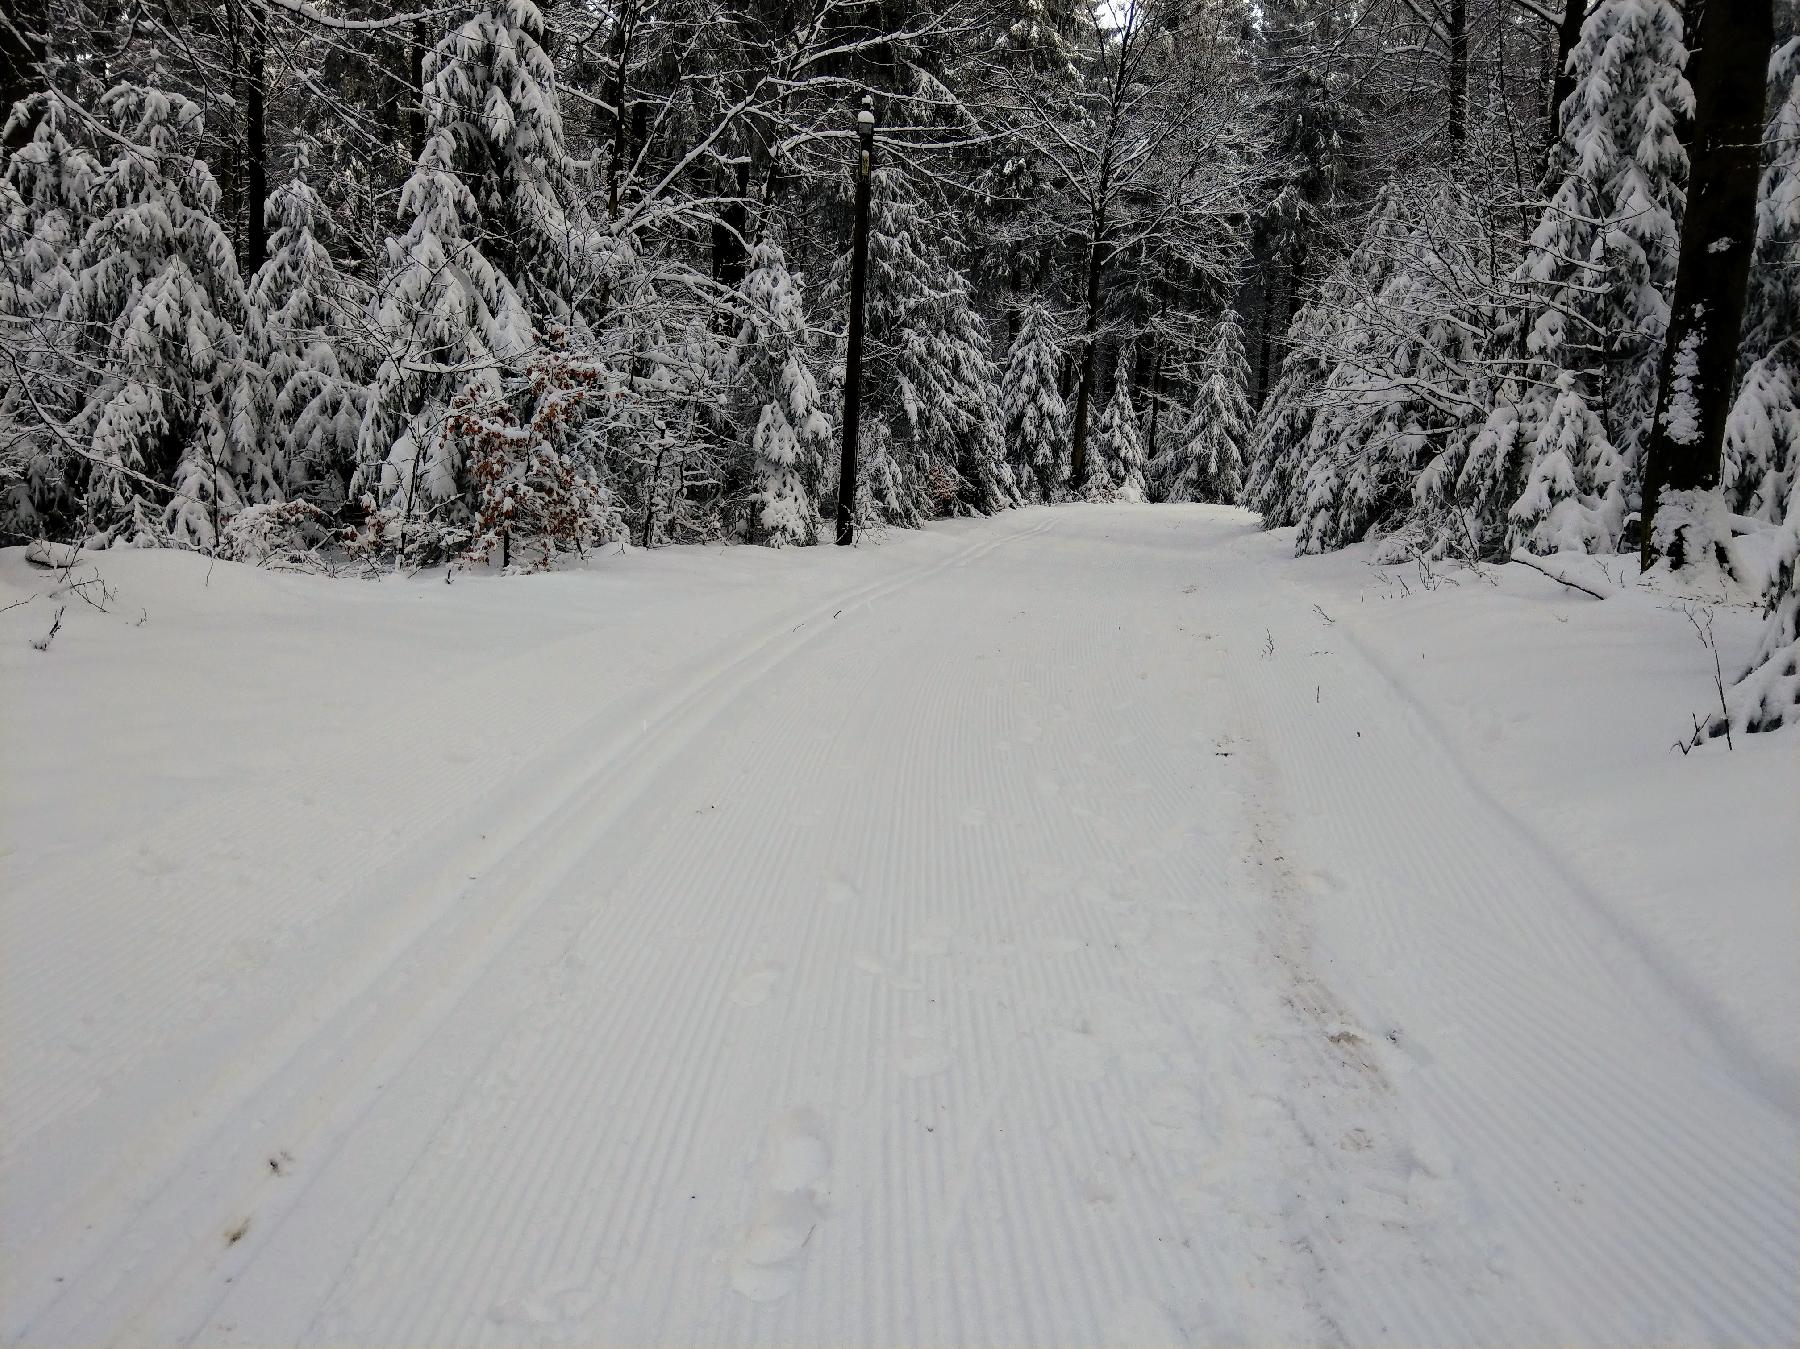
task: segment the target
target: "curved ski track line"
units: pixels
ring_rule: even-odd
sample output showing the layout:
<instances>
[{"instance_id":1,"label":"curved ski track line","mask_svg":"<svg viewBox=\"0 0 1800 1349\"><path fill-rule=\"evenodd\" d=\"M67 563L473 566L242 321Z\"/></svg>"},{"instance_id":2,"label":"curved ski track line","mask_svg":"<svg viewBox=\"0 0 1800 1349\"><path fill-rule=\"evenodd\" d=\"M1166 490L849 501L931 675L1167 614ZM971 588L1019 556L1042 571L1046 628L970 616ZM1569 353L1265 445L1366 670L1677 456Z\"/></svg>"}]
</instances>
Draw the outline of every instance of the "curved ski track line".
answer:
<instances>
[{"instance_id":1,"label":"curved ski track line","mask_svg":"<svg viewBox=\"0 0 1800 1349\"><path fill-rule=\"evenodd\" d=\"M1344 628L1362 660L1384 680L1399 702L1404 703L1443 751L1465 789L1504 824L1519 846L1530 849L1607 928L1612 937L1631 951L1657 985L1705 1029L1720 1057L1731 1061L1744 1081L1754 1086L1766 1103L1778 1111L1793 1113L1800 1107L1800 1070L1789 1064L1785 1069L1759 1052L1717 1002L1668 961L1656 944L1621 919L1551 844L1529 826L1514 810L1500 802L1473 774L1443 728L1398 677L1396 671L1359 636L1352 625Z\"/></svg>"}]
</instances>

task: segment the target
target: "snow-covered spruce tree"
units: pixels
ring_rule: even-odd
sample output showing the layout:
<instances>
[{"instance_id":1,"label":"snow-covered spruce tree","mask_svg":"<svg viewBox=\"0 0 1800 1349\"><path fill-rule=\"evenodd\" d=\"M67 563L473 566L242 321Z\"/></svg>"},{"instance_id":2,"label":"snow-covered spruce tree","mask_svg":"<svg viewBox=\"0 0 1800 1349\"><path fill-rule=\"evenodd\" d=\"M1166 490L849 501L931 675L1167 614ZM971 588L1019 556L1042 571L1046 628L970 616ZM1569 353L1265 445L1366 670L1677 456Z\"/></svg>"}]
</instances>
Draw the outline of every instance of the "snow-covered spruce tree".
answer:
<instances>
[{"instance_id":1,"label":"snow-covered spruce tree","mask_svg":"<svg viewBox=\"0 0 1800 1349\"><path fill-rule=\"evenodd\" d=\"M1143 502L1147 495L1144 472L1145 450L1141 430L1131 396L1129 364L1122 353L1115 368L1111 396L1102 415L1095 443L1095 456L1101 472L1090 475L1089 495L1091 499Z\"/></svg>"},{"instance_id":2,"label":"snow-covered spruce tree","mask_svg":"<svg viewBox=\"0 0 1800 1349\"><path fill-rule=\"evenodd\" d=\"M1725 431L1722 483L1730 510L1776 525L1785 520L1800 460L1800 137L1800 37L1779 45L1770 63L1769 121L1765 141L1765 163L1758 194L1758 227L1740 354L1743 375Z\"/></svg>"},{"instance_id":3,"label":"snow-covered spruce tree","mask_svg":"<svg viewBox=\"0 0 1800 1349\"><path fill-rule=\"evenodd\" d=\"M1165 491L1165 499L1174 502L1208 502L1235 504L1242 495L1252 415L1248 400L1249 371L1244 349L1241 325L1235 310L1227 309L1217 326L1213 339L1197 373L1195 397L1189 421L1178 447L1173 473Z\"/></svg>"},{"instance_id":4,"label":"snow-covered spruce tree","mask_svg":"<svg viewBox=\"0 0 1800 1349\"><path fill-rule=\"evenodd\" d=\"M232 378L238 371L243 290L231 244L215 217L220 188L193 150L203 114L195 102L159 87L160 61L151 55L149 84L121 80L100 99L100 120L115 140L95 187L95 217L77 248L71 268L76 280L57 317L75 335L73 369L82 382L80 405L69 429L92 453L86 501L90 529L101 539L211 547L223 516L238 508L253 467L234 451L228 421Z\"/></svg>"},{"instance_id":5,"label":"snow-covered spruce tree","mask_svg":"<svg viewBox=\"0 0 1800 1349\"><path fill-rule=\"evenodd\" d=\"M568 172L551 66L541 47L542 19L531 0L506 0L481 9L426 57L423 109L426 137L414 171L402 192L399 213L407 228L386 245L386 268L370 309L383 348L359 436L356 488L372 495L377 507L398 517L381 525L403 548L433 555L461 547L472 502L457 439L446 433L449 406L460 397L473 406L502 391L504 365L522 360L536 338L527 302L555 311L566 292L566 220L561 203Z\"/></svg>"},{"instance_id":6,"label":"snow-covered spruce tree","mask_svg":"<svg viewBox=\"0 0 1800 1349\"><path fill-rule=\"evenodd\" d=\"M864 475L874 512L888 523L913 526L936 514L994 511L1015 503L1018 495L1006 463L998 372L988 352L988 338L965 277L947 257L943 231L932 229L919 194L902 169L878 163L872 176L864 353L864 424L883 422L891 470ZM828 292L827 307L843 304L848 285L848 260L840 257Z\"/></svg>"},{"instance_id":7,"label":"snow-covered spruce tree","mask_svg":"<svg viewBox=\"0 0 1800 1349\"><path fill-rule=\"evenodd\" d=\"M1536 432L1534 453L1524 491L1510 509L1516 536L1523 546L1540 553L1564 551L1607 552L1617 543L1607 523L1622 516L1622 472L1615 452L1602 425L1577 387L1577 375L1565 370L1556 376L1556 394Z\"/></svg>"},{"instance_id":8,"label":"snow-covered spruce tree","mask_svg":"<svg viewBox=\"0 0 1800 1349\"><path fill-rule=\"evenodd\" d=\"M335 510L344 501L366 403L345 318L357 308L355 283L337 265L319 234L326 215L308 179L308 160L303 151L296 156L290 177L269 197L266 216L272 227L269 257L248 286L246 333L252 356L265 381L266 410L261 426L266 456L283 491Z\"/></svg>"},{"instance_id":9,"label":"snow-covered spruce tree","mask_svg":"<svg viewBox=\"0 0 1800 1349\"><path fill-rule=\"evenodd\" d=\"M1253 429L1251 463L1243 498L1244 504L1259 513L1265 530L1295 525L1304 502L1306 452L1329 367L1323 356L1336 313L1330 306L1308 304L1298 309L1287 331L1284 356L1277 379L1264 400Z\"/></svg>"},{"instance_id":10,"label":"snow-covered spruce tree","mask_svg":"<svg viewBox=\"0 0 1800 1349\"><path fill-rule=\"evenodd\" d=\"M1024 308L1017 335L1010 347L1001 390L1009 458L1017 483L1033 500L1053 501L1066 478L1066 450L1069 432L1068 413L1057 383L1061 354L1055 318L1046 305L1037 301Z\"/></svg>"},{"instance_id":11,"label":"snow-covered spruce tree","mask_svg":"<svg viewBox=\"0 0 1800 1349\"><path fill-rule=\"evenodd\" d=\"M1470 389L1478 357L1465 299L1479 270L1480 229L1469 201L1451 181L1407 185L1392 182L1382 190L1358 248L1338 266L1339 285L1327 293L1349 301L1333 326L1333 345L1322 353L1331 364L1308 441L1308 464L1297 546L1302 553L1326 551L1398 528L1415 513L1421 476L1438 457L1460 458L1472 409L1486 388Z\"/></svg>"},{"instance_id":12,"label":"snow-covered spruce tree","mask_svg":"<svg viewBox=\"0 0 1800 1349\"><path fill-rule=\"evenodd\" d=\"M431 557L462 546L454 531L468 515L467 484L456 440L448 434L448 412L454 399L500 394L503 362L519 360L532 347L533 327L516 289L482 250L475 197L455 169L455 143L449 130L433 130L401 197L401 211L411 221L405 232L386 243L387 270L371 302L370 318L383 350L370 389L358 441L358 466L351 490L372 497L371 505L393 517L379 526L401 548Z\"/></svg>"},{"instance_id":13,"label":"snow-covered spruce tree","mask_svg":"<svg viewBox=\"0 0 1800 1349\"><path fill-rule=\"evenodd\" d=\"M554 64L545 49L546 23L534 0L489 0L426 58L424 100L428 126L451 132L456 144L458 171L475 194L484 252L523 295L534 314L559 318L569 305L573 168L566 148Z\"/></svg>"},{"instance_id":14,"label":"snow-covered spruce tree","mask_svg":"<svg viewBox=\"0 0 1800 1349\"><path fill-rule=\"evenodd\" d=\"M1506 519L1477 518L1485 547L1497 532L1513 543L1543 550L1585 540L1590 548L1617 549L1639 500L1642 452L1649 435L1676 256L1687 160L1676 134L1677 121L1692 103L1683 73L1682 15L1672 0L1601 0L1587 17L1574 53L1575 90L1561 111L1561 129L1546 177L1552 192L1516 279L1527 314L1526 369L1518 388L1522 406L1496 408L1499 424L1480 443L1485 455L1511 443L1522 451L1517 466L1474 456L1465 470L1477 499L1498 506L1507 494L1491 489L1495 483L1521 482L1525 493L1506 505ZM1594 476L1533 467L1538 457L1570 453L1562 438L1571 426L1591 421L1603 428L1608 446L1583 449L1578 458ZM1559 510L1564 486L1580 495L1574 506ZM1561 408L1554 431L1548 424L1552 403Z\"/></svg>"},{"instance_id":15,"label":"snow-covered spruce tree","mask_svg":"<svg viewBox=\"0 0 1800 1349\"><path fill-rule=\"evenodd\" d=\"M1769 607L1756 650L1746 668L1726 693L1726 713L1707 727L1708 734L1721 735L1728 726L1736 732L1768 731L1800 722L1800 492L1790 494L1786 521L1774 533L1766 595Z\"/></svg>"},{"instance_id":16,"label":"snow-covered spruce tree","mask_svg":"<svg viewBox=\"0 0 1800 1349\"><path fill-rule=\"evenodd\" d=\"M766 239L755 245L742 289L745 315L738 342L737 357L745 410L754 427L750 443L748 533L751 541L775 546L816 542L818 521L814 498L830 433L820 406L819 390L807 358L808 331L801 285L788 269L782 248Z\"/></svg>"},{"instance_id":17,"label":"snow-covered spruce tree","mask_svg":"<svg viewBox=\"0 0 1800 1349\"><path fill-rule=\"evenodd\" d=\"M1747 367L1726 425L1723 487L1731 510L1773 526L1767 537L1768 571L1764 592L1767 615L1755 654L1726 694L1726 713L1707 726L1710 735L1764 731L1800 722L1800 485L1800 296L1800 82L1800 38L1779 45L1770 64L1770 115L1758 204L1758 232L1739 362Z\"/></svg>"},{"instance_id":18,"label":"snow-covered spruce tree","mask_svg":"<svg viewBox=\"0 0 1800 1349\"><path fill-rule=\"evenodd\" d=\"M99 167L71 122L69 106L59 97L42 93L13 109L9 127L32 126L30 138L12 154L0 183L0 350L7 362L0 369L0 527L17 536L60 532L76 515L84 465L70 453L54 428L73 413L73 372L68 365L74 332L59 320L60 309L74 290L75 278L70 269L74 247L88 226Z\"/></svg>"}]
</instances>

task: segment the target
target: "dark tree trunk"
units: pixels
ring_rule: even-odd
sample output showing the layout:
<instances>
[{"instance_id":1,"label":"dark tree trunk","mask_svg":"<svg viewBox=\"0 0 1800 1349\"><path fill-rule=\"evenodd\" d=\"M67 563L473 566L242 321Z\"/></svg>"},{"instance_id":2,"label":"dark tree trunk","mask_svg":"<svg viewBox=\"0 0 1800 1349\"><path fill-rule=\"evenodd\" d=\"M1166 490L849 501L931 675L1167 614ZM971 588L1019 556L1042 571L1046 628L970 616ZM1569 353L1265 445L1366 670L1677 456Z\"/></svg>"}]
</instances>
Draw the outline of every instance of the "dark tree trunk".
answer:
<instances>
[{"instance_id":1,"label":"dark tree trunk","mask_svg":"<svg viewBox=\"0 0 1800 1349\"><path fill-rule=\"evenodd\" d=\"M1725 422L1733 389L1756 223L1755 214L1765 110L1765 69L1773 41L1773 0L1708 0L1687 70L1694 94L1694 116L1689 148L1690 173L1669 329L1660 366L1657 412L1645 460L1641 557L1645 567L1654 559L1652 524L1662 490L1712 490L1720 480ZM1682 565L1677 542L1670 561Z\"/></svg>"},{"instance_id":2,"label":"dark tree trunk","mask_svg":"<svg viewBox=\"0 0 1800 1349\"><path fill-rule=\"evenodd\" d=\"M1154 463L1157 455L1158 436L1164 379L1164 368L1163 353L1159 343L1154 352L1149 382L1150 400L1150 410L1148 434L1146 449L1146 464Z\"/></svg>"},{"instance_id":3,"label":"dark tree trunk","mask_svg":"<svg viewBox=\"0 0 1800 1349\"><path fill-rule=\"evenodd\" d=\"M1257 358L1255 377L1255 406L1260 409L1267 396L1270 369L1272 336L1272 318L1276 297L1270 270L1265 269L1262 276L1258 323Z\"/></svg>"},{"instance_id":4,"label":"dark tree trunk","mask_svg":"<svg viewBox=\"0 0 1800 1349\"><path fill-rule=\"evenodd\" d=\"M43 87L40 66L43 59L47 13L45 0L12 0L9 15L0 18L0 123L8 123L14 105ZM25 144L33 133L33 125L23 119L8 131L0 147L8 156Z\"/></svg>"},{"instance_id":5,"label":"dark tree trunk","mask_svg":"<svg viewBox=\"0 0 1800 1349\"><path fill-rule=\"evenodd\" d=\"M746 273L748 220L749 162L746 157L735 165L735 198L726 204L712 228L712 255L714 279L722 286L734 290L742 284Z\"/></svg>"},{"instance_id":6,"label":"dark tree trunk","mask_svg":"<svg viewBox=\"0 0 1800 1349\"><path fill-rule=\"evenodd\" d=\"M1103 211L1094 212L1090 241L1085 292L1086 311L1080 361L1072 444L1070 489L1078 493L1086 482L1088 474L1087 456L1088 426L1093 398L1097 353L1100 301L1100 287L1105 241L1105 221Z\"/></svg>"},{"instance_id":7,"label":"dark tree trunk","mask_svg":"<svg viewBox=\"0 0 1800 1349\"><path fill-rule=\"evenodd\" d=\"M1469 72L1469 54L1467 0L1450 0L1448 8L1449 36L1448 97L1448 135L1452 156L1459 158L1467 139L1467 92Z\"/></svg>"},{"instance_id":8,"label":"dark tree trunk","mask_svg":"<svg viewBox=\"0 0 1800 1349\"><path fill-rule=\"evenodd\" d=\"M259 270L267 256L267 227L266 218L267 172L265 60L267 32L267 14L259 3L252 11L245 47L246 94L245 99L246 130L245 141L246 173L246 244L242 270L247 281Z\"/></svg>"},{"instance_id":9,"label":"dark tree trunk","mask_svg":"<svg viewBox=\"0 0 1800 1349\"><path fill-rule=\"evenodd\" d=\"M423 153L426 135L426 122L424 104L424 63L427 36L424 23L421 19L412 25L411 43L408 55L410 147L415 164Z\"/></svg>"},{"instance_id":10,"label":"dark tree trunk","mask_svg":"<svg viewBox=\"0 0 1800 1349\"><path fill-rule=\"evenodd\" d=\"M1025 279L1026 263L1022 249L1012 248L1009 252L1008 275L1007 335L1009 351L1016 340L1022 324L1022 306L1019 299L1025 292Z\"/></svg>"},{"instance_id":11,"label":"dark tree trunk","mask_svg":"<svg viewBox=\"0 0 1800 1349\"><path fill-rule=\"evenodd\" d=\"M1560 127L1561 108L1575 89L1575 79L1569 68L1569 57L1579 39L1581 29L1587 13L1587 0L1564 0L1564 8L1557 34L1549 109L1549 133L1546 139L1546 147L1555 143Z\"/></svg>"}]
</instances>

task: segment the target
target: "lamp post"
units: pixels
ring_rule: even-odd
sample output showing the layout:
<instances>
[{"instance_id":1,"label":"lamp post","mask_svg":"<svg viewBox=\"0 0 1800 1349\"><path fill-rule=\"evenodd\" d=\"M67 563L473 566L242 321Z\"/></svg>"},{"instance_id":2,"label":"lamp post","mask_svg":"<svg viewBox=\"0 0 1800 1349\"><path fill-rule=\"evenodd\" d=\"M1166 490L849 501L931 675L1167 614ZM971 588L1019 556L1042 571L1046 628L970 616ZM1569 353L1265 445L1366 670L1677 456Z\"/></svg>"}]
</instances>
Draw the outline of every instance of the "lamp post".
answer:
<instances>
[{"instance_id":1,"label":"lamp post","mask_svg":"<svg viewBox=\"0 0 1800 1349\"><path fill-rule=\"evenodd\" d=\"M850 297L844 391L844 419L837 508L836 544L844 547L854 543L854 510L857 480L857 457L860 414L860 384L868 244L868 225L874 138L876 123L872 95L864 94L857 116L859 147L856 174Z\"/></svg>"}]
</instances>

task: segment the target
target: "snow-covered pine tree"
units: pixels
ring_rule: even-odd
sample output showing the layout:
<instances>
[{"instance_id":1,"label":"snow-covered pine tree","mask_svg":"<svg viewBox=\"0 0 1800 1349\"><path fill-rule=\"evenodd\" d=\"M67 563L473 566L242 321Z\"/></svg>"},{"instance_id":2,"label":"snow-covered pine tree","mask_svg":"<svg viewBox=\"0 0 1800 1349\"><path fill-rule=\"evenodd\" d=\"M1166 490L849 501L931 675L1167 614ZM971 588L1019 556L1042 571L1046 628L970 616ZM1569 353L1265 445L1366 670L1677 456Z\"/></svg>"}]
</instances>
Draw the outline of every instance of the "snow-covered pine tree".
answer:
<instances>
[{"instance_id":1,"label":"snow-covered pine tree","mask_svg":"<svg viewBox=\"0 0 1800 1349\"><path fill-rule=\"evenodd\" d=\"M1341 263L1331 295L1348 301L1334 328L1334 345L1324 353L1332 365L1320 395L1321 407L1309 436L1309 464L1297 547L1303 552L1327 551L1373 535L1392 533L1417 518L1421 477L1442 459L1460 462L1474 408L1486 399L1467 300L1480 275L1481 232L1472 205L1453 180L1407 186L1395 181L1382 190L1358 248Z\"/></svg>"},{"instance_id":2,"label":"snow-covered pine tree","mask_svg":"<svg viewBox=\"0 0 1800 1349\"><path fill-rule=\"evenodd\" d=\"M476 199L455 169L455 143L448 130L434 129L401 196L401 212L410 222L404 233L387 241L385 274L371 302L370 318L383 350L370 389L358 442L358 467L351 490L373 495L375 506L396 516L388 530L404 547L439 552L411 527L421 513L443 511L451 524L466 513L464 468L446 423L451 403L475 387L498 396L502 385L502 363L522 358L534 341L531 321L511 281L482 250ZM462 539L443 539L443 551L455 551Z\"/></svg>"},{"instance_id":3,"label":"snow-covered pine tree","mask_svg":"<svg viewBox=\"0 0 1800 1349\"><path fill-rule=\"evenodd\" d=\"M1284 355L1277 380L1266 395L1253 429L1251 465L1243 497L1244 505L1260 513L1265 530L1295 525L1303 505L1307 447L1318 410L1318 399L1330 369L1323 356L1336 315L1332 306L1311 304L1300 307L1287 331Z\"/></svg>"},{"instance_id":4,"label":"snow-covered pine tree","mask_svg":"<svg viewBox=\"0 0 1800 1349\"><path fill-rule=\"evenodd\" d=\"M530 0L505 0L483 8L441 41L425 62L425 142L399 202L405 232L387 241L385 272L371 305L372 318L383 347L359 436L356 488L374 495L377 506L398 516L384 531L428 553L455 550L472 505L457 438L447 434L446 416L453 400L477 405L503 389L503 366L523 360L536 338L525 296L554 311L566 282L566 224L558 196L567 171L551 67L541 48L542 18ZM423 535L412 524L423 512L432 522Z\"/></svg>"},{"instance_id":5,"label":"snow-covered pine tree","mask_svg":"<svg viewBox=\"0 0 1800 1349\"><path fill-rule=\"evenodd\" d=\"M1537 433L1534 455L1524 492L1510 508L1515 535L1523 546L1540 553L1563 551L1604 552L1616 544L1608 523L1623 517L1624 476L1604 428L1579 390L1575 373L1566 370L1556 376L1556 394Z\"/></svg>"},{"instance_id":6,"label":"snow-covered pine tree","mask_svg":"<svg viewBox=\"0 0 1800 1349\"><path fill-rule=\"evenodd\" d=\"M1673 0L1601 0L1589 14L1573 54L1574 92L1561 110L1561 129L1546 177L1552 192L1517 278L1529 319L1525 344L1532 373L1521 389L1528 405L1501 415L1504 423L1538 430L1523 467L1524 495L1508 506L1506 525L1491 518L1479 522L1485 534L1504 528L1509 540L1540 548L1584 538L1592 548L1616 549L1640 494L1641 455L1649 433L1677 250L1687 159L1676 135L1677 121L1692 100L1683 72L1682 15ZM1577 451L1562 439L1573 427L1600 425L1606 443ZM1598 477L1534 466L1545 456L1558 456ZM1499 477L1492 465L1474 464L1476 481ZM1575 506L1560 508L1564 487L1581 497ZM1574 520L1580 511L1598 512L1590 519Z\"/></svg>"},{"instance_id":7,"label":"snow-covered pine tree","mask_svg":"<svg viewBox=\"0 0 1800 1349\"><path fill-rule=\"evenodd\" d=\"M1768 537L1769 569L1764 595L1768 613L1752 660L1727 692L1725 715L1708 726L1709 733L1768 731L1800 721L1800 483L1800 236L1800 37L1778 45L1770 64L1769 121L1758 201L1758 231L1739 363L1747 367L1727 422L1723 486L1730 509L1774 526Z\"/></svg>"},{"instance_id":8,"label":"snow-covered pine tree","mask_svg":"<svg viewBox=\"0 0 1800 1349\"><path fill-rule=\"evenodd\" d=\"M1042 301L1025 306L1017 335L1010 347L1002 387L1006 437L1015 480L1034 500L1053 501L1066 479L1066 453L1069 430L1067 409L1058 385L1061 352L1055 317Z\"/></svg>"},{"instance_id":9,"label":"snow-covered pine tree","mask_svg":"<svg viewBox=\"0 0 1800 1349\"><path fill-rule=\"evenodd\" d=\"M1248 399L1249 373L1237 311L1228 308L1221 318L1197 374L1195 399L1164 499L1176 502L1210 502L1235 504L1242 493L1252 414Z\"/></svg>"},{"instance_id":10,"label":"snow-covered pine tree","mask_svg":"<svg viewBox=\"0 0 1800 1349\"><path fill-rule=\"evenodd\" d=\"M83 382L80 405L69 430L90 447L92 460L86 502L91 529L104 539L212 547L222 517L239 507L248 465L233 462L228 406L239 354L243 290L231 244L215 216L219 186L194 150L203 112L190 99L161 87L162 62L152 52L147 83L121 80L104 93L98 112L114 143L95 184L96 215L74 254L74 283L57 317L75 336L74 369Z\"/></svg>"},{"instance_id":11,"label":"snow-covered pine tree","mask_svg":"<svg viewBox=\"0 0 1800 1349\"><path fill-rule=\"evenodd\" d=\"M565 144L554 64L545 50L546 23L534 0L488 0L426 58L424 100L427 126L449 132L455 141L457 171L475 194L483 252L523 295L535 315L553 321L566 311L570 296L572 166Z\"/></svg>"},{"instance_id":12,"label":"snow-covered pine tree","mask_svg":"<svg viewBox=\"0 0 1800 1349\"><path fill-rule=\"evenodd\" d=\"M1800 37L1779 45L1770 62L1769 122L1765 139L1765 163L1758 196L1758 227L1740 355L1744 372L1726 428L1722 484L1731 510L1775 525L1784 520L1800 462L1800 260Z\"/></svg>"},{"instance_id":13,"label":"snow-covered pine tree","mask_svg":"<svg viewBox=\"0 0 1800 1349\"><path fill-rule=\"evenodd\" d=\"M69 107L61 97L41 93L13 108L9 128L31 126L31 136L11 155L0 183L0 341L5 342L10 367L0 385L0 526L17 536L56 533L73 521L84 466L70 454L54 428L74 411L69 362L74 332L58 320L60 309L75 288L70 266L75 246L86 230L99 168L71 121Z\"/></svg>"},{"instance_id":14,"label":"snow-covered pine tree","mask_svg":"<svg viewBox=\"0 0 1800 1349\"><path fill-rule=\"evenodd\" d=\"M884 422L892 472L865 476L874 509L886 522L911 526L939 513L988 512L1014 504L1018 493L1006 462L999 379L967 280L949 258L943 232L931 229L920 194L900 167L878 164L872 174L865 333L863 422ZM828 307L841 303L848 287L848 258L839 258L828 293Z\"/></svg>"},{"instance_id":15,"label":"snow-covered pine tree","mask_svg":"<svg viewBox=\"0 0 1800 1349\"><path fill-rule=\"evenodd\" d=\"M737 355L748 417L754 420L748 477L751 507L748 534L752 541L775 546L816 542L818 519L814 498L830 431L822 411L818 387L807 358L808 330L801 285L789 271L782 248L768 239L755 244L743 288L745 317L739 336Z\"/></svg>"},{"instance_id":16,"label":"snow-covered pine tree","mask_svg":"<svg viewBox=\"0 0 1800 1349\"><path fill-rule=\"evenodd\" d=\"M1146 499L1145 452L1142 434L1131 395L1129 363L1122 352L1115 368L1111 395L1102 416L1095 443L1095 457L1101 472L1090 475L1089 496L1095 499L1141 502Z\"/></svg>"},{"instance_id":17,"label":"snow-covered pine tree","mask_svg":"<svg viewBox=\"0 0 1800 1349\"><path fill-rule=\"evenodd\" d=\"M297 152L290 176L269 198L266 216L272 228L269 257L248 286L247 339L266 380L267 410L261 425L266 454L283 489L334 510L344 501L364 412L365 392L355 373L355 351L345 317L357 310L355 282L339 268L319 234L326 216L308 179L308 156Z\"/></svg>"}]
</instances>

